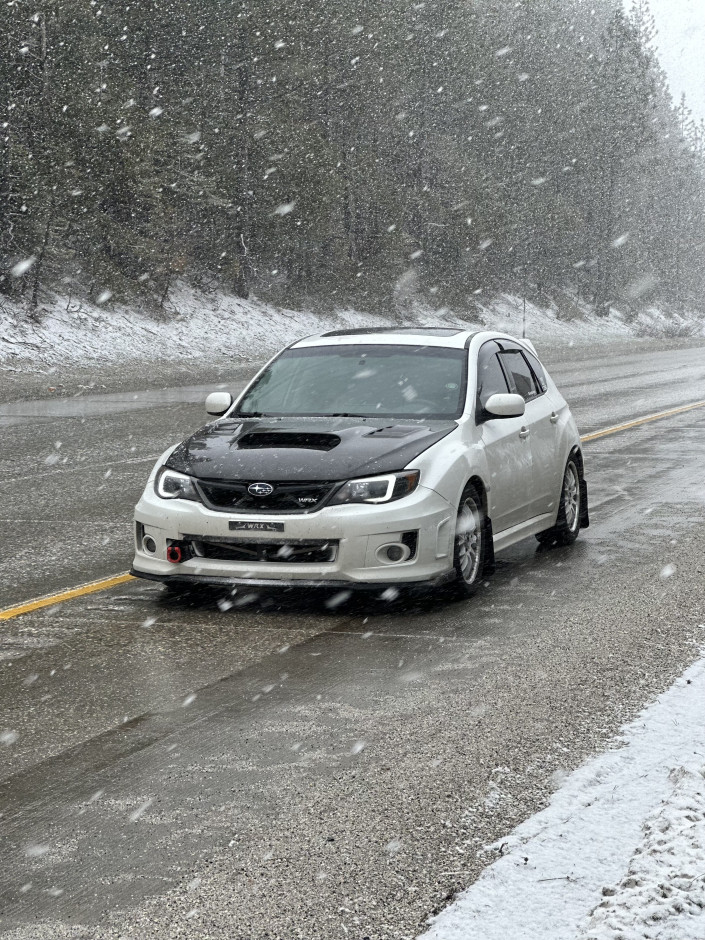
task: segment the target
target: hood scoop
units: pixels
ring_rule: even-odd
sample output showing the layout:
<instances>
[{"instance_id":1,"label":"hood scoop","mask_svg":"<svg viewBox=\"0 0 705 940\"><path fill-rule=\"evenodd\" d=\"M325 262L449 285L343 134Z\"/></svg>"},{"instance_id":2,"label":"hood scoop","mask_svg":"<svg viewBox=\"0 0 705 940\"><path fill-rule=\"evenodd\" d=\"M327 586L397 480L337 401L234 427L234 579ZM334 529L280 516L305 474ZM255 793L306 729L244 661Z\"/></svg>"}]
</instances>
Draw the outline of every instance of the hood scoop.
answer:
<instances>
[{"instance_id":1,"label":"hood scoop","mask_svg":"<svg viewBox=\"0 0 705 940\"><path fill-rule=\"evenodd\" d=\"M240 450L247 449L280 449L285 448L324 451L330 451L339 445L341 441L340 437L334 434L303 431L263 430L246 433L237 440L237 445Z\"/></svg>"}]
</instances>

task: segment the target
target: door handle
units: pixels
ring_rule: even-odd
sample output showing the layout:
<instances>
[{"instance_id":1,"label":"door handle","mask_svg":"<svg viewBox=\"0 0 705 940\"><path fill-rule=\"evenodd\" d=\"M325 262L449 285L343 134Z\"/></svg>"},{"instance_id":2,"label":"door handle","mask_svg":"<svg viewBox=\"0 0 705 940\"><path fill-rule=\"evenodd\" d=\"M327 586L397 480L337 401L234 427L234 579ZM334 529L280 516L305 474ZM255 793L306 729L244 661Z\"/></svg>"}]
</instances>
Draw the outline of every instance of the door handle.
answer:
<instances>
[{"instance_id":1,"label":"door handle","mask_svg":"<svg viewBox=\"0 0 705 940\"><path fill-rule=\"evenodd\" d=\"M556 424L558 422L559 418L558 414L555 412L553 412L550 417L550 420L552 424Z\"/></svg>"},{"instance_id":2,"label":"door handle","mask_svg":"<svg viewBox=\"0 0 705 940\"><path fill-rule=\"evenodd\" d=\"M526 427L522 427L522 428L519 433L519 437L522 439L526 439L529 436L530 432Z\"/></svg>"}]
</instances>

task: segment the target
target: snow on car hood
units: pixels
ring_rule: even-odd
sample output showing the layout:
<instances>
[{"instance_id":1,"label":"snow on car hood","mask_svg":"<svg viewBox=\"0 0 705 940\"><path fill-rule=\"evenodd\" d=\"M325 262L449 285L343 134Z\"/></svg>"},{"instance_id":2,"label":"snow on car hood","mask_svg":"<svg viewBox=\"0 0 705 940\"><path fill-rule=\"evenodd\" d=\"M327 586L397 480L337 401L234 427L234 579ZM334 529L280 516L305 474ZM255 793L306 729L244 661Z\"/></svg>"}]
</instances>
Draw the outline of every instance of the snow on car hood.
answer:
<instances>
[{"instance_id":1,"label":"snow on car hood","mask_svg":"<svg viewBox=\"0 0 705 940\"><path fill-rule=\"evenodd\" d=\"M332 418L269 418L242 420L232 417L207 425L176 447L166 462L168 468L202 479L218 480L277 481L297 479L311 481L336 481L404 469L414 458L458 427L455 421L447 420Z\"/></svg>"}]
</instances>

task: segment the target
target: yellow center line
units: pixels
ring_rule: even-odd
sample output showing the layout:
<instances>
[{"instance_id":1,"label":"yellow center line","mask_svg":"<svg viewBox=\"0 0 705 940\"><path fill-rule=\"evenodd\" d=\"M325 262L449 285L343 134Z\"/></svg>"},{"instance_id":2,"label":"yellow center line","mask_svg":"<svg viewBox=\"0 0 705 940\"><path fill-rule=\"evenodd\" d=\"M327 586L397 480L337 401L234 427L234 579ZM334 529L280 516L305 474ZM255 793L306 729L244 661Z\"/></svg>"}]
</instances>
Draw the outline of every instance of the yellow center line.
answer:
<instances>
[{"instance_id":1,"label":"yellow center line","mask_svg":"<svg viewBox=\"0 0 705 940\"><path fill-rule=\"evenodd\" d=\"M655 421L705 407L705 401L699 401L685 406L681 406L676 408L646 416L623 424L609 427L605 429L581 436L581 442L588 442Z\"/></svg>"},{"instance_id":2,"label":"yellow center line","mask_svg":"<svg viewBox=\"0 0 705 940\"><path fill-rule=\"evenodd\" d=\"M0 610L0 621L8 620L40 609L117 586L135 580L131 574L124 573L104 579L87 583L66 591L53 594ZM592 441L656 421L705 407L705 401L699 401L691 404L660 412L581 436L580 440L584 443Z\"/></svg>"},{"instance_id":3,"label":"yellow center line","mask_svg":"<svg viewBox=\"0 0 705 940\"><path fill-rule=\"evenodd\" d=\"M69 590L52 594L21 604L0 611L0 621L6 620L72 599L104 590L134 580L132 575L126 573L87 583Z\"/></svg>"}]
</instances>

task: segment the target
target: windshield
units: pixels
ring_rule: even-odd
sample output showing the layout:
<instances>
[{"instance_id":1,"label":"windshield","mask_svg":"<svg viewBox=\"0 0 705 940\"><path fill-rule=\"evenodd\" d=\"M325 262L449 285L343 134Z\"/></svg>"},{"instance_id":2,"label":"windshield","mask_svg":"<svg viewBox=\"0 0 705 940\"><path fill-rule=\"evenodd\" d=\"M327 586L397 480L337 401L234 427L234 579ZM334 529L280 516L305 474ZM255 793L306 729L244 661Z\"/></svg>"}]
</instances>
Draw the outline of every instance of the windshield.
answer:
<instances>
[{"instance_id":1,"label":"windshield","mask_svg":"<svg viewBox=\"0 0 705 940\"><path fill-rule=\"evenodd\" d=\"M287 350L270 365L240 402L236 413L245 416L340 416L456 418L462 414L465 398L467 353L463 350L438 347L417 347L402 345L346 345L303 348Z\"/></svg>"}]
</instances>

